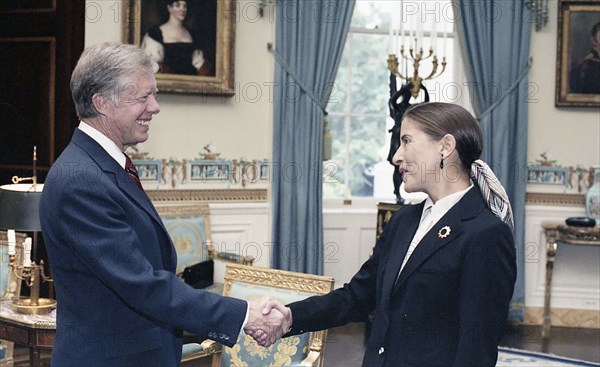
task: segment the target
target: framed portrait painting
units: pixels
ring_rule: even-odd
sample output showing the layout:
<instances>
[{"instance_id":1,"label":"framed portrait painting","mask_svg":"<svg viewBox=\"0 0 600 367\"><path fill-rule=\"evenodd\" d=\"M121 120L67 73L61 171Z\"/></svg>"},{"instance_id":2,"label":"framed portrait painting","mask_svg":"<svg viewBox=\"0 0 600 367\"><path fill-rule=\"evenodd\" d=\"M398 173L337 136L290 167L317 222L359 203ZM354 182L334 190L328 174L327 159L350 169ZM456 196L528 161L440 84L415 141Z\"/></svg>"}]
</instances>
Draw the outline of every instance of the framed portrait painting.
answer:
<instances>
[{"instance_id":1,"label":"framed portrait painting","mask_svg":"<svg viewBox=\"0 0 600 367\"><path fill-rule=\"evenodd\" d=\"M234 51L236 4L235 0L181 0L177 1L165 0L124 0L123 5L124 20L123 27L124 42L138 45L160 65L156 77L158 88L161 92L196 94L234 95Z\"/></svg>"},{"instance_id":2,"label":"framed portrait painting","mask_svg":"<svg viewBox=\"0 0 600 367\"><path fill-rule=\"evenodd\" d=\"M571 107L600 107L600 0L560 0L558 18L557 57L557 68L555 102L556 106Z\"/></svg>"}]
</instances>

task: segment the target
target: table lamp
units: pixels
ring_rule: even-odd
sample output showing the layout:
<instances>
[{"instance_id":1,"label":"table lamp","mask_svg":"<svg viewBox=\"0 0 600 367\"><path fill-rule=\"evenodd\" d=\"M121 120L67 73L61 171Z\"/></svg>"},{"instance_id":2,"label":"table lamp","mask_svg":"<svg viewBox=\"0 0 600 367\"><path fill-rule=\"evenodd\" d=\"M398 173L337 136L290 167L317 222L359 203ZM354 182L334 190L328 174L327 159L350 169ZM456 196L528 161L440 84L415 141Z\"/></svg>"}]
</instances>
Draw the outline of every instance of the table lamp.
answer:
<instances>
[{"instance_id":1,"label":"table lamp","mask_svg":"<svg viewBox=\"0 0 600 367\"><path fill-rule=\"evenodd\" d=\"M23 298L18 296L13 299L13 304L18 312L28 314L41 314L49 312L56 306L56 300L39 297L40 281L51 282L51 278L45 275L43 261L38 264L31 260L31 251L36 251L38 232L42 230L39 218L39 205L44 184L38 184L35 172L36 151L34 146L34 173L32 177L26 178L12 177L13 184L9 184L0 186L0 229L5 229L9 231L9 259L11 271L21 280L25 280L30 289L30 298ZM16 264L14 236L14 230L19 231L33 232L33 241L29 237L23 242L24 252L22 264ZM23 184L18 182L32 180L33 184Z\"/></svg>"}]
</instances>

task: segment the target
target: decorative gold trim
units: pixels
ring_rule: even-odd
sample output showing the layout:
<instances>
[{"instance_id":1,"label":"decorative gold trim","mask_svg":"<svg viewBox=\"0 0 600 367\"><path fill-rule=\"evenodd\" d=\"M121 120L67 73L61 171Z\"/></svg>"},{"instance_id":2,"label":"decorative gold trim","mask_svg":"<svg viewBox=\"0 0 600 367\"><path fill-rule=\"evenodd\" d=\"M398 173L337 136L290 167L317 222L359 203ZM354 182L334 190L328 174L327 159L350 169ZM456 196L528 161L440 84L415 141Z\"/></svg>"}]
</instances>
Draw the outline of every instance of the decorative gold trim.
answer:
<instances>
[{"instance_id":1,"label":"decorative gold trim","mask_svg":"<svg viewBox=\"0 0 600 367\"><path fill-rule=\"evenodd\" d=\"M209 217L210 212L208 204L198 204L194 205L180 205L158 206L156 207L157 211L161 217L166 216L185 216L202 214L205 218L205 219Z\"/></svg>"},{"instance_id":2,"label":"decorative gold trim","mask_svg":"<svg viewBox=\"0 0 600 367\"><path fill-rule=\"evenodd\" d=\"M168 202L189 201L200 202L198 201L211 202L267 202L267 189L224 189L194 190L190 189L188 190L146 190L147 194L154 203Z\"/></svg>"},{"instance_id":3,"label":"decorative gold trim","mask_svg":"<svg viewBox=\"0 0 600 367\"><path fill-rule=\"evenodd\" d=\"M548 193L528 192L526 194L526 204L533 205L563 206L576 207L585 207L585 196L581 194Z\"/></svg>"},{"instance_id":4,"label":"decorative gold trim","mask_svg":"<svg viewBox=\"0 0 600 367\"><path fill-rule=\"evenodd\" d=\"M233 281L245 282L253 284L264 285L275 287L319 294L326 294L333 290L334 279L330 277L307 274L273 269L261 268L231 263L233 264L227 264L225 276L225 286L223 294L228 295Z\"/></svg>"},{"instance_id":5,"label":"decorative gold trim","mask_svg":"<svg viewBox=\"0 0 600 367\"><path fill-rule=\"evenodd\" d=\"M600 329L600 312L596 310L573 309L561 308L551 308L552 320L552 326L565 327L591 328ZM526 307L525 312L524 325L542 325L544 320L543 315L544 311L543 307Z\"/></svg>"}]
</instances>

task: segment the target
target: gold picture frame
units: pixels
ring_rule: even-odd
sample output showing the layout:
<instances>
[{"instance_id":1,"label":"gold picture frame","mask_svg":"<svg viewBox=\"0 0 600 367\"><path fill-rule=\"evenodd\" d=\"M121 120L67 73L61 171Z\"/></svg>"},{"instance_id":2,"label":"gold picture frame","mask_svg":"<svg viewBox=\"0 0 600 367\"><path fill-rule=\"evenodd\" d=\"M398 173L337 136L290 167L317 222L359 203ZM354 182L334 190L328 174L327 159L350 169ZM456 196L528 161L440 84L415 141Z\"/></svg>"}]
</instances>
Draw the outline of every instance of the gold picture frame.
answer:
<instances>
[{"instance_id":1,"label":"gold picture frame","mask_svg":"<svg viewBox=\"0 0 600 367\"><path fill-rule=\"evenodd\" d=\"M592 53L591 33L600 18L600 0L560 0L558 6L558 25L556 82L555 105L559 107L600 107L600 93L599 89L600 71L600 58ZM590 68L590 64L595 65Z\"/></svg>"},{"instance_id":2,"label":"gold picture frame","mask_svg":"<svg viewBox=\"0 0 600 367\"><path fill-rule=\"evenodd\" d=\"M168 8L165 0L123 0L124 21L123 26L123 42L137 45L144 48L159 61L161 69L156 75L157 85L160 92L233 96L235 91L234 84L234 59L236 0L217 0L187 1L188 9L183 22L185 29L189 31L192 41L178 42L163 42L162 26L169 18ZM161 50L155 52L150 47L157 47ZM198 50L201 56L198 62ZM184 46L187 42L192 46ZM166 43L170 49L165 48ZM158 60L161 56L164 60Z\"/></svg>"}]
</instances>

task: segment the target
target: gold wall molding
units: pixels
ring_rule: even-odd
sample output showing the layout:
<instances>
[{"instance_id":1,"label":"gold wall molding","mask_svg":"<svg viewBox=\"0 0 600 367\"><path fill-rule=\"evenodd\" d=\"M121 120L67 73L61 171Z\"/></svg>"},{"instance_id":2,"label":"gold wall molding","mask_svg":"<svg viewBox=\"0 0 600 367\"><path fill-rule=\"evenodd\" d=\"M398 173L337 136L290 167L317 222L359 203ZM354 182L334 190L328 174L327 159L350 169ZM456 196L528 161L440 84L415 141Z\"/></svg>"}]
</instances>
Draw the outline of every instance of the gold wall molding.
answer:
<instances>
[{"instance_id":1,"label":"gold wall molding","mask_svg":"<svg viewBox=\"0 0 600 367\"><path fill-rule=\"evenodd\" d=\"M526 194L526 204L533 205L563 206L576 207L585 207L585 196L582 194L551 193L528 192Z\"/></svg>"},{"instance_id":2,"label":"gold wall molding","mask_svg":"<svg viewBox=\"0 0 600 367\"><path fill-rule=\"evenodd\" d=\"M267 189L190 189L186 190L146 190L147 194L154 203L169 202L193 201L195 202L202 201L214 203L217 202L267 202Z\"/></svg>"},{"instance_id":3,"label":"gold wall molding","mask_svg":"<svg viewBox=\"0 0 600 367\"><path fill-rule=\"evenodd\" d=\"M551 308L551 326L586 328L600 328L600 311L596 310L573 309L561 308ZM543 307L526 307L525 314L524 324L529 325L542 325L543 321Z\"/></svg>"}]
</instances>

